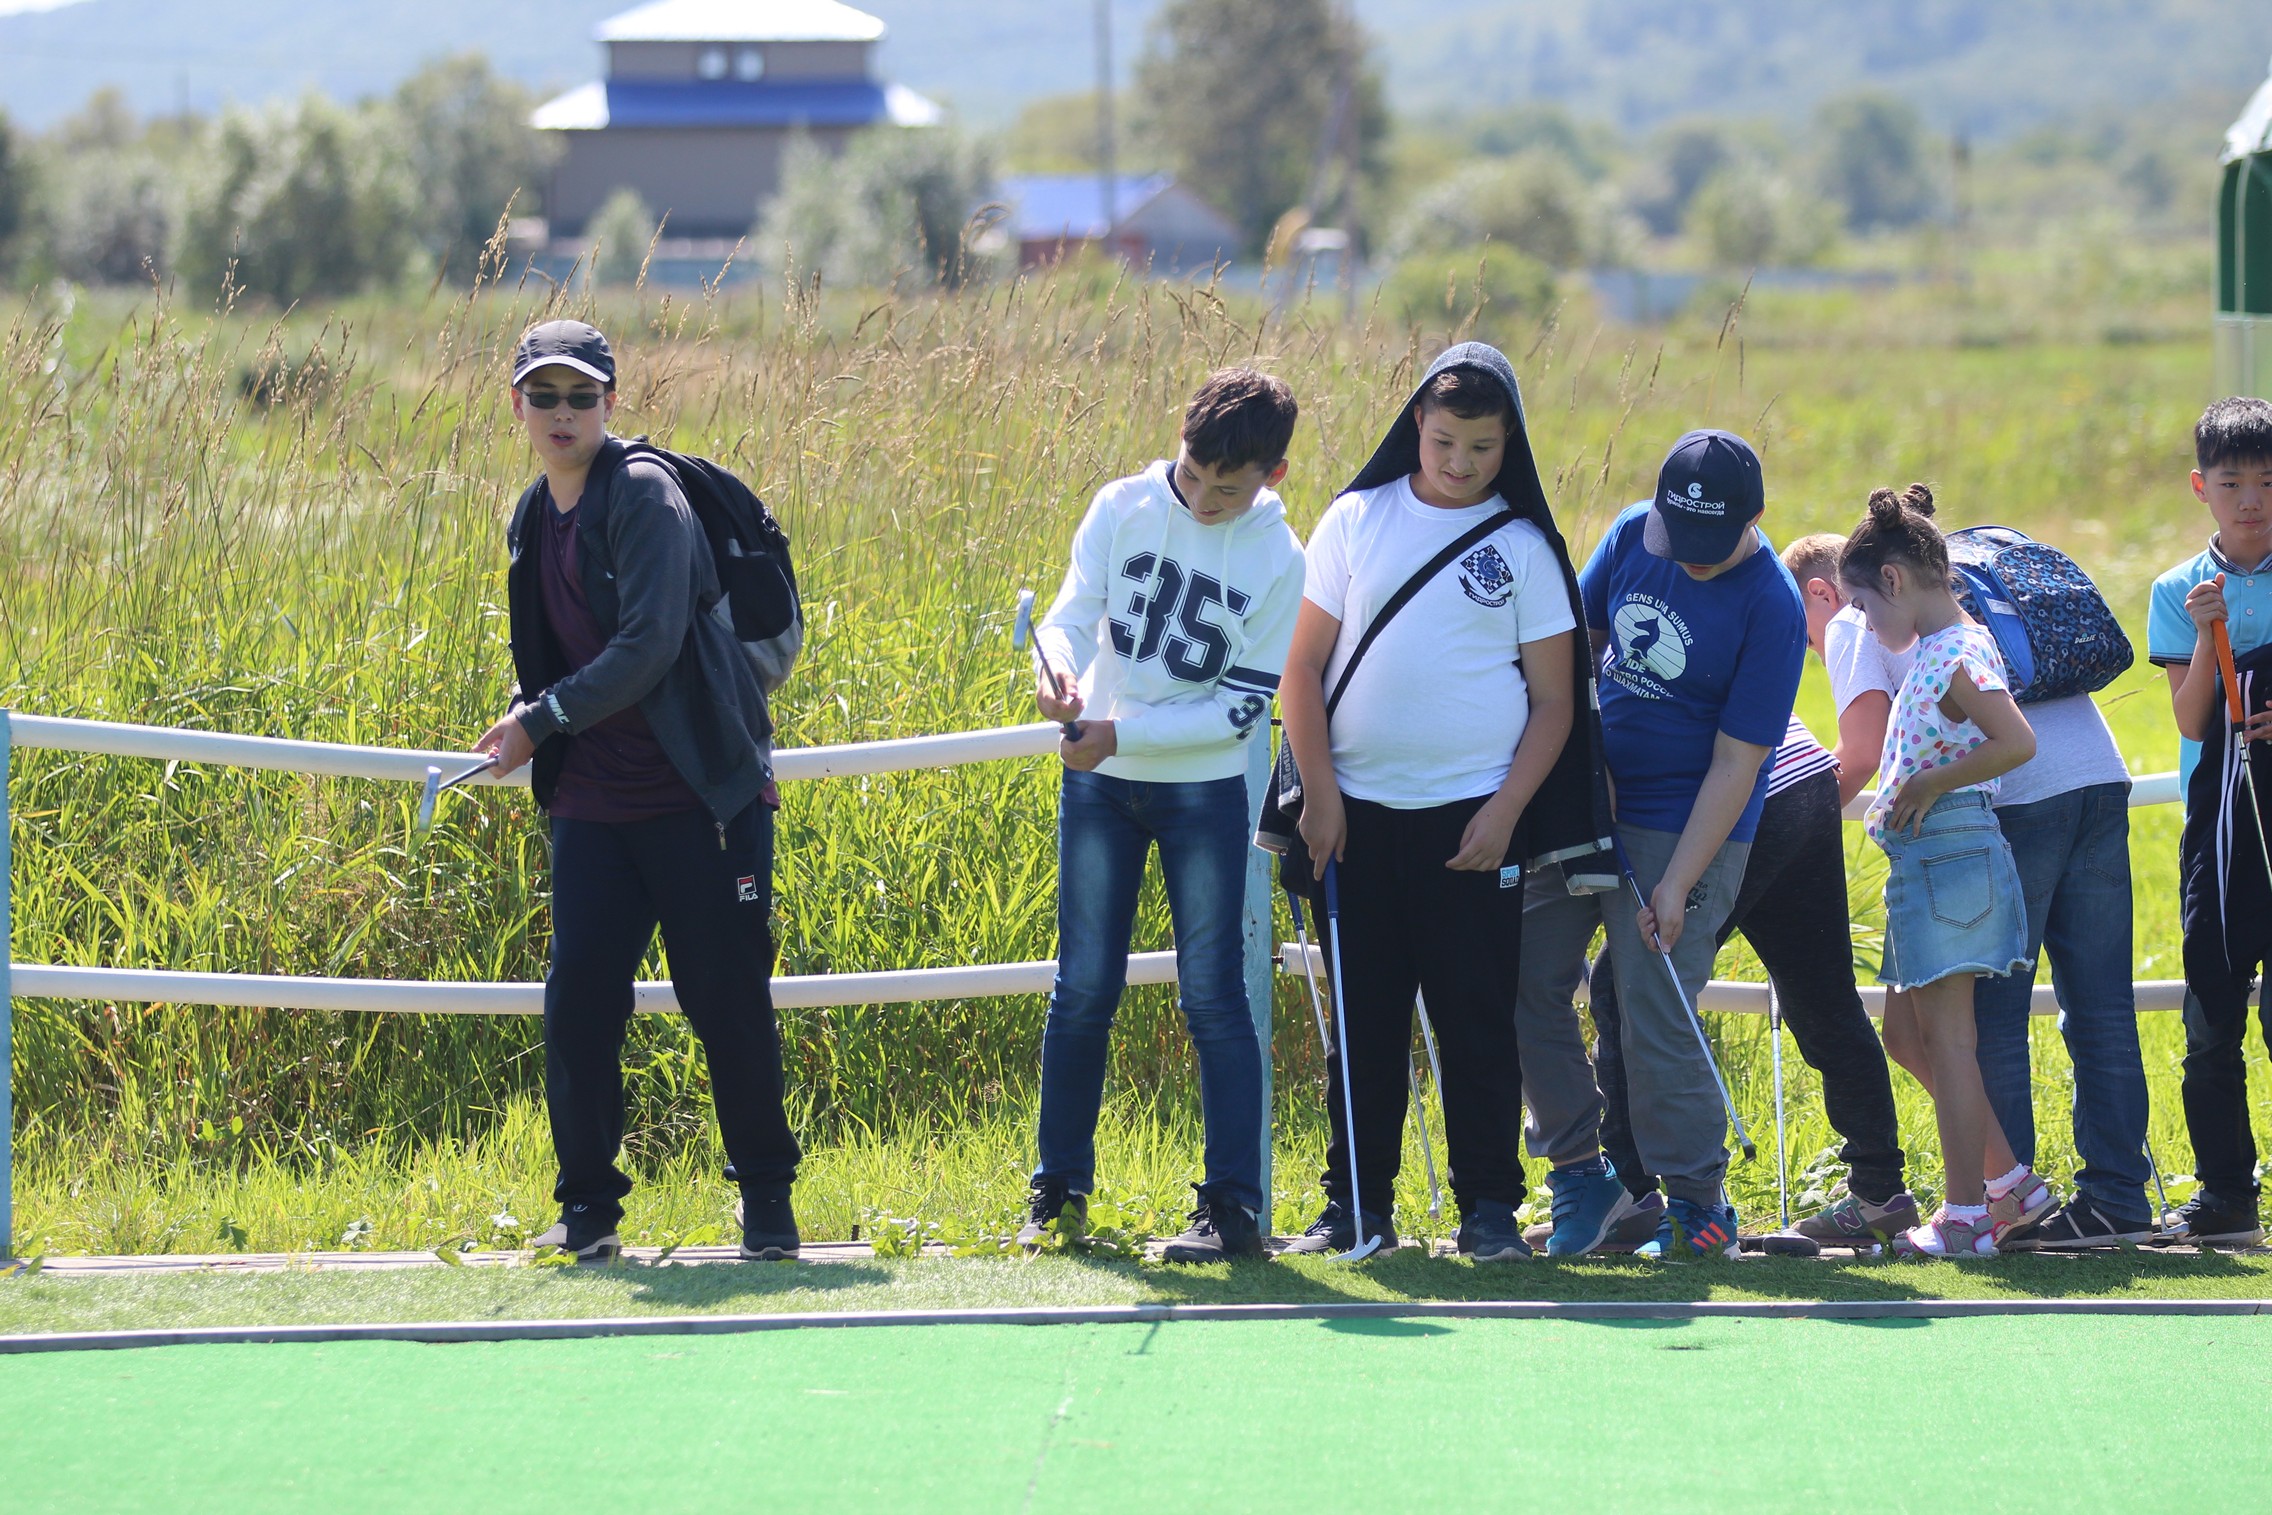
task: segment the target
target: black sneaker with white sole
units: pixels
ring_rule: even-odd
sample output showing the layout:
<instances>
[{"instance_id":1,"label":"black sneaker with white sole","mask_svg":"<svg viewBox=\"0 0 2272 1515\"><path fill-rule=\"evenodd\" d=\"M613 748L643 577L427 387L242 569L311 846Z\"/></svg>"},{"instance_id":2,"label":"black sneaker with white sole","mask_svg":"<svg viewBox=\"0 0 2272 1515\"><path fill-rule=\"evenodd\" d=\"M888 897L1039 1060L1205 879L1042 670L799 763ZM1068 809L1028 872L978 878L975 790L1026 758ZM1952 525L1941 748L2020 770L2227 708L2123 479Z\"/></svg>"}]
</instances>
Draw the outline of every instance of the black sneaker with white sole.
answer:
<instances>
[{"instance_id":1,"label":"black sneaker with white sole","mask_svg":"<svg viewBox=\"0 0 2272 1515\"><path fill-rule=\"evenodd\" d=\"M1267 1256L1257 1214L1233 1198L1197 1185L1198 1203L1190 1215L1190 1222L1185 1231L1164 1245L1162 1260L1174 1263L1201 1263Z\"/></svg>"},{"instance_id":2,"label":"black sneaker with white sole","mask_svg":"<svg viewBox=\"0 0 2272 1515\"><path fill-rule=\"evenodd\" d=\"M1293 1239L1283 1248L1286 1253L1301 1254L1341 1253L1354 1250L1358 1244L1357 1230L1344 1201L1329 1200L1319 1216L1302 1236ZM1398 1238L1388 1218L1369 1211L1364 1218L1364 1232L1367 1237L1381 1237L1381 1251L1391 1250L1398 1245Z\"/></svg>"},{"instance_id":3,"label":"black sneaker with white sole","mask_svg":"<svg viewBox=\"0 0 2272 1515\"><path fill-rule=\"evenodd\" d=\"M790 1197L785 1195L775 1198L746 1197L737 1210L743 1230L739 1251L739 1260L769 1262L792 1261L797 1257L801 1240Z\"/></svg>"},{"instance_id":4,"label":"black sneaker with white sole","mask_svg":"<svg viewBox=\"0 0 2272 1515\"><path fill-rule=\"evenodd\" d=\"M2143 1215L2132 1217L2110 1215L2087 1197L2079 1194L2024 1234L2013 1236L1998 1244L2000 1251L2070 1251L2143 1244L2152 1239L2156 1231L2150 1219Z\"/></svg>"},{"instance_id":5,"label":"black sneaker with white sole","mask_svg":"<svg viewBox=\"0 0 2272 1515\"><path fill-rule=\"evenodd\" d=\"M1521 1234L1512 1205L1480 1200L1463 1219L1457 1235L1457 1248L1460 1254L1472 1257L1476 1263L1506 1262L1527 1259L1534 1255L1533 1248Z\"/></svg>"},{"instance_id":6,"label":"black sneaker with white sole","mask_svg":"<svg viewBox=\"0 0 2272 1515\"><path fill-rule=\"evenodd\" d=\"M2160 1239L2170 1243L2219 1246L2255 1246L2265 1239L2254 1201L2228 1201L2203 1189L2176 1210L2165 1214Z\"/></svg>"},{"instance_id":7,"label":"black sneaker with white sole","mask_svg":"<svg viewBox=\"0 0 2272 1515\"><path fill-rule=\"evenodd\" d=\"M1076 1240L1087 1232L1087 1195L1070 1192L1063 1180L1044 1178L1034 1180L1030 1186L1028 1219L1016 1234L1016 1244L1030 1251L1040 1250L1053 1231Z\"/></svg>"},{"instance_id":8,"label":"black sneaker with white sole","mask_svg":"<svg viewBox=\"0 0 2272 1515\"><path fill-rule=\"evenodd\" d=\"M622 1248L616 1218L605 1215L586 1202L565 1206L560 1219L533 1239L532 1245L539 1249L554 1248L578 1261L607 1261L619 1255Z\"/></svg>"}]
</instances>

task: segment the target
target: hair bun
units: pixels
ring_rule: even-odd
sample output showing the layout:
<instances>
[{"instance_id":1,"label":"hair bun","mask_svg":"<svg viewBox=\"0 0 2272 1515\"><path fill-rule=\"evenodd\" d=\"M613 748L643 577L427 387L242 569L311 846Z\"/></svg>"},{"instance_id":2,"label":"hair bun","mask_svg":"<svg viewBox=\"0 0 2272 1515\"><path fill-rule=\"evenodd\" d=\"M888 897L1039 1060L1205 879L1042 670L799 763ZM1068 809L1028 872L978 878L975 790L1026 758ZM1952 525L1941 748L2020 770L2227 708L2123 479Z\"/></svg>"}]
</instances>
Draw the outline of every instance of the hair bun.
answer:
<instances>
[{"instance_id":1,"label":"hair bun","mask_svg":"<svg viewBox=\"0 0 2272 1515\"><path fill-rule=\"evenodd\" d=\"M1910 509L1929 518L1935 515L1935 503L1931 489L1924 482L1912 482L1902 493L1900 501Z\"/></svg>"},{"instance_id":2,"label":"hair bun","mask_svg":"<svg viewBox=\"0 0 2272 1515\"><path fill-rule=\"evenodd\" d=\"M1891 489L1882 487L1873 490L1868 497L1867 508L1870 520L1882 528L1891 528L1899 525L1903 511L1904 499Z\"/></svg>"}]
</instances>

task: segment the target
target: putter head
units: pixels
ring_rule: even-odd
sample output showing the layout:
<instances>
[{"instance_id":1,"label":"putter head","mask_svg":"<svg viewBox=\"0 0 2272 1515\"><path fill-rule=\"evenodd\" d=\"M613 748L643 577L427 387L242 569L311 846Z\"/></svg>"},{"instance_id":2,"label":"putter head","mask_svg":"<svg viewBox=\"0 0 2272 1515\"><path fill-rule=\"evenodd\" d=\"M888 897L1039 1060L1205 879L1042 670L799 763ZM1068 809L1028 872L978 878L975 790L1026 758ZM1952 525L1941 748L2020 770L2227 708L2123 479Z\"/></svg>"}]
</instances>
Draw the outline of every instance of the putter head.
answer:
<instances>
[{"instance_id":1,"label":"putter head","mask_svg":"<svg viewBox=\"0 0 2272 1515\"><path fill-rule=\"evenodd\" d=\"M1035 601L1035 592L1030 589L1021 589L1018 594L1013 630L1013 647L1022 651L1033 642L1032 612Z\"/></svg>"},{"instance_id":2,"label":"putter head","mask_svg":"<svg viewBox=\"0 0 2272 1515\"><path fill-rule=\"evenodd\" d=\"M430 831L434 816L442 779L441 768L430 764L426 769L421 796L414 823L414 832L421 834Z\"/></svg>"},{"instance_id":3,"label":"putter head","mask_svg":"<svg viewBox=\"0 0 2272 1515\"><path fill-rule=\"evenodd\" d=\"M1746 1161L1756 1161L1757 1157L1756 1144L1746 1135L1739 1143L1742 1154Z\"/></svg>"},{"instance_id":4,"label":"putter head","mask_svg":"<svg viewBox=\"0 0 2272 1515\"><path fill-rule=\"evenodd\" d=\"M1382 1244L1383 1238L1379 1233L1367 1238L1362 1238L1358 1246L1347 1252L1333 1255L1329 1260L1338 1263L1347 1263L1361 1261L1377 1252Z\"/></svg>"}]
</instances>

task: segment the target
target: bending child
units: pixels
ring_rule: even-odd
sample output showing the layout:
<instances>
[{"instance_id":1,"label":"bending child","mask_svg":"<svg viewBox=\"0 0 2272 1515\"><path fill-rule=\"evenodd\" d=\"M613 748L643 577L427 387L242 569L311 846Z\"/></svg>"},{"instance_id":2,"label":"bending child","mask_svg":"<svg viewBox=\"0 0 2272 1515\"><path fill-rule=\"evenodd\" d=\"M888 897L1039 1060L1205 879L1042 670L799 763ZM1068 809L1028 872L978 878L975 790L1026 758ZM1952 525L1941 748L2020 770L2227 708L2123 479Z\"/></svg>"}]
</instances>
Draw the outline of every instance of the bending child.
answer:
<instances>
[{"instance_id":1,"label":"bending child","mask_svg":"<svg viewBox=\"0 0 2272 1515\"><path fill-rule=\"evenodd\" d=\"M1246 368L1210 376L1188 403L1178 456L1100 489L1077 530L1061 592L1038 630L1037 704L1049 720L1079 724L1060 744L1065 770L1059 820L1058 967L1044 1031L1037 1163L1021 1244L1034 1248L1061 1219L1080 1226L1095 1177L1095 1131L1145 861L1157 844L1173 926L1180 1004L1199 1060L1206 1168L1189 1228L1166 1247L1168 1261L1206 1261L1264 1253L1262 1050L1244 979L1242 908L1255 811L1247 791L1245 745L1265 722L1286 656L1302 585L1302 550L1276 493L1299 408L1283 381Z\"/></svg>"},{"instance_id":2,"label":"bending child","mask_svg":"<svg viewBox=\"0 0 2272 1515\"><path fill-rule=\"evenodd\" d=\"M1599 848L1588 740L1570 741L1575 716L1592 705L1574 644L1576 583L1537 477L1513 369L1496 349L1473 342L1449 349L1431 368L1368 465L1327 511L1315 530L1281 709L1303 786L1299 825L1317 876L1338 869L1342 1024L1326 1077L1337 1086L1347 1057L1355 1131L1334 1099L1323 1211L1292 1251L1347 1251L1364 1235L1396 1243L1390 1197L1401 1160L1415 994L1422 990L1444 1052L1442 1097L1460 1251L1482 1263L1529 1256L1514 1215L1526 1192L1521 1156L1521 1067L1508 995L1520 967L1522 882L1526 859ZM1351 1213L1351 1141L1361 1192L1379 1208Z\"/></svg>"},{"instance_id":3,"label":"bending child","mask_svg":"<svg viewBox=\"0 0 2272 1515\"><path fill-rule=\"evenodd\" d=\"M1990 1200L2007 1200L2034 1176L2014 1157L1988 1102L1977 1057L1973 1001L1975 979L2027 966L2025 906L2018 873L1991 809L1998 779L2034 755L2034 736L2009 692L2000 653L1989 633L1963 613L1952 590L1947 546L1931 519L1931 492L1916 484L1902 493L1879 489L1840 557L1840 582L1885 648L1915 651L1895 698L1867 831L1888 855L1885 943L1880 979L1887 987L1886 1044L1932 1094L1943 1152L1947 1199L1934 1218L1894 1238L1897 1256L1995 1255L1997 1231L2018 1217L1992 1217Z\"/></svg>"}]
</instances>

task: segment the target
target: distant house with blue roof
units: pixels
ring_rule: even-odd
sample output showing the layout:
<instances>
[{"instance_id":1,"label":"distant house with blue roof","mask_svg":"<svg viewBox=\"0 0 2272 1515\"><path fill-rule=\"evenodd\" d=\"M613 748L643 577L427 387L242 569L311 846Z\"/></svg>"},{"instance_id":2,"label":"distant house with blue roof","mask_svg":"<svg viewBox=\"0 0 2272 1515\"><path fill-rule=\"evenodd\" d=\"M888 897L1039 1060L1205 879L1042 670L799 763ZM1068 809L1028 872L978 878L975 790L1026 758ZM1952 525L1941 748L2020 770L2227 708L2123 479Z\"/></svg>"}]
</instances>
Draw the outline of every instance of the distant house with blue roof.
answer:
<instances>
[{"instance_id":1,"label":"distant house with blue roof","mask_svg":"<svg viewBox=\"0 0 2272 1515\"><path fill-rule=\"evenodd\" d=\"M1002 180L1000 198L1010 211L1009 223L1020 250L1021 267L1043 264L1084 248L1103 247L1135 265L1169 273L1200 268L1233 258L1240 246L1239 230L1229 218L1167 174L1119 176L1112 181L1110 206L1104 179L1098 175L1010 176Z\"/></svg>"},{"instance_id":2,"label":"distant house with blue roof","mask_svg":"<svg viewBox=\"0 0 2272 1515\"><path fill-rule=\"evenodd\" d=\"M926 126L941 120L941 107L917 93L875 78L874 49L886 31L881 20L833 0L656 0L603 21L594 34L607 50L607 76L546 102L534 113L533 126L556 136L562 147L546 203L552 236L574 237L615 190L630 187L659 215L666 212L672 237L737 238L750 229L762 203L779 191L783 150L795 134L804 133L828 151L839 151L854 132L873 125Z\"/></svg>"}]
</instances>

